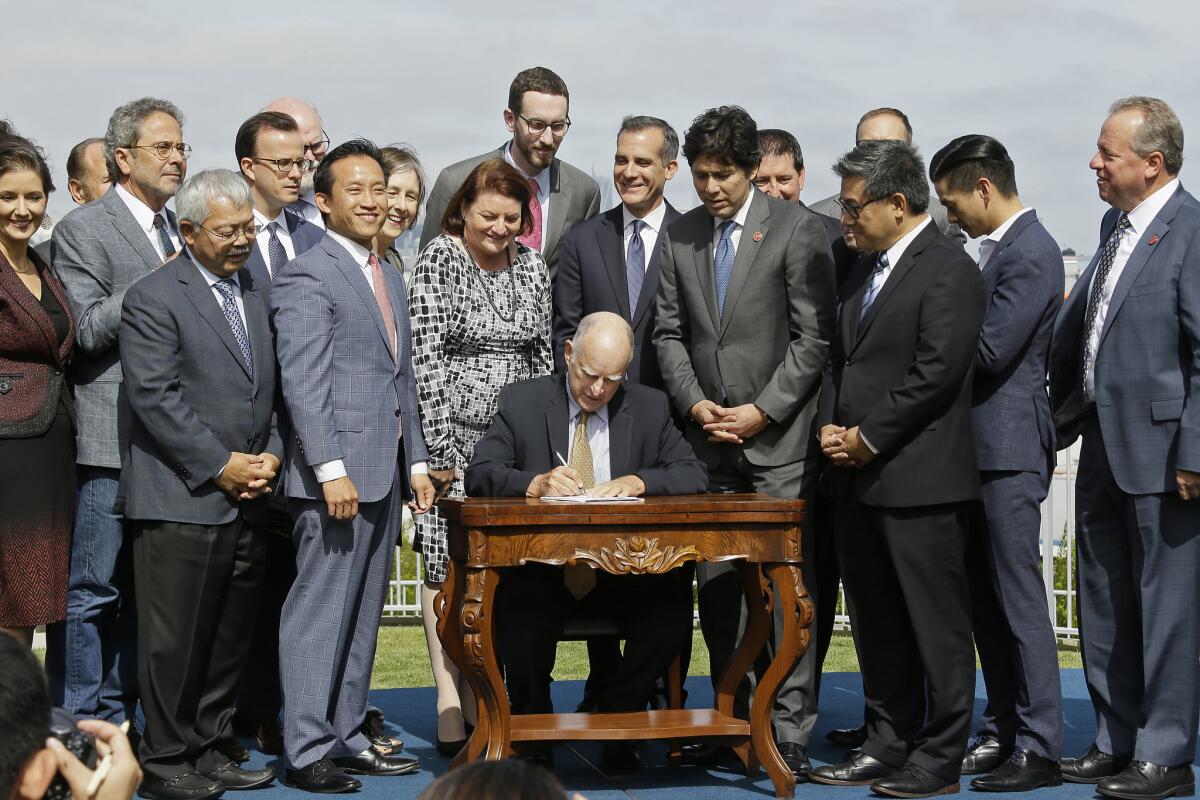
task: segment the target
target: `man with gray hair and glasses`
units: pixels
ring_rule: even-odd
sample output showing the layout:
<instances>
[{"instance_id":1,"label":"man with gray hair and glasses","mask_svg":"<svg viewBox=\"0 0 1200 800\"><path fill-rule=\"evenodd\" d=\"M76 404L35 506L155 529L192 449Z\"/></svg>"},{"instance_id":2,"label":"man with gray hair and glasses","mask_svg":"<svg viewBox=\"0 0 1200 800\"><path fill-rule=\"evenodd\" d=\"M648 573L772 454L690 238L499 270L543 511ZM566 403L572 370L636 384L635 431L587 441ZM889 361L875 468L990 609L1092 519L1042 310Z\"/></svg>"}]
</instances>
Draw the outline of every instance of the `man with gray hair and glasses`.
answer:
<instances>
[{"instance_id":1,"label":"man with gray hair and glasses","mask_svg":"<svg viewBox=\"0 0 1200 800\"><path fill-rule=\"evenodd\" d=\"M956 792L970 728L975 671L965 553L973 502L980 497L980 485L970 419L974 360L984 314L984 288L978 268L960 248L938 232L927 212L929 193L923 161L912 146L899 141L867 141L845 154L833 168L841 178L842 221L864 252L848 273L821 399L818 439L832 467L824 477L832 501L835 538L862 672L867 714L867 740L842 763L818 767L809 774L812 781L842 786L870 784L875 793L897 797L925 797Z\"/></svg>"},{"instance_id":2,"label":"man with gray hair and glasses","mask_svg":"<svg viewBox=\"0 0 1200 800\"><path fill-rule=\"evenodd\" d=\"M123 105L112 112L104 139L104 154L113 188L97 200L70 211L53 229L53 268L63 284L78 325L77 351L71 368L77 414L77 509L72 543L67 618L48 629L47 667L53 701L80 717L97 717L117 723L132 718L137 699L135 664L136 624L132 604L130 558L116 501L121 462L118 446L118 400L123 380L117 345L121 304L127 289L181 249L174 215L164 207L184 179L190 149L182 137L183 115L173 103L148 96Z\"/></svg>"},{"instance_id":3,"label":"man with gray hair and glasses","mask_svg":"<svg viewBox=\"0 0 1200 800\"><path fill-rule=\"evenodd\" d=\"M1101 224L1100 247L1063 305L1053 334L1050 355L1050 396L1060 449L1082 437L1076 491L1079 600L1085 675L1098 722L1095 741L1081 757L1062 760L1064 780L1095 784L1101 797L1158 798L1192 794L1200 689L1196 675L1200 644L1196 615L1200 601L1200 409L1200 345L1200 203L1179 184L1185 138L1178 117L1164 101L1148 97L1128 97L1114 103L1101 129L1091 162L1100 198L1111 206Z\"/></svg>"},{"instance_id":4,"label":"man with gray hair and glasses","mask_svg":"<svg viewBox=\"0 0 1200 800\"><path fill-rule=\"evenodd\" d=\"M248 187L239 172L217 169L201 172L183 184L175 201L186 251L127 290L121 309L119 344L124 375L127 428L122 486L133 549L139 616L139 673L146 726L139 753L145 777L138 794L153 800L202 800L232 789L258 788L274 780L273 768L243 770L216 746L228 737L242 671L246 666L265 561L265 534L257 523L267 518L266 496L284 453L276 417L276 367L265 288L244 268L258 233Z\"/></svg>"}]
</instances>

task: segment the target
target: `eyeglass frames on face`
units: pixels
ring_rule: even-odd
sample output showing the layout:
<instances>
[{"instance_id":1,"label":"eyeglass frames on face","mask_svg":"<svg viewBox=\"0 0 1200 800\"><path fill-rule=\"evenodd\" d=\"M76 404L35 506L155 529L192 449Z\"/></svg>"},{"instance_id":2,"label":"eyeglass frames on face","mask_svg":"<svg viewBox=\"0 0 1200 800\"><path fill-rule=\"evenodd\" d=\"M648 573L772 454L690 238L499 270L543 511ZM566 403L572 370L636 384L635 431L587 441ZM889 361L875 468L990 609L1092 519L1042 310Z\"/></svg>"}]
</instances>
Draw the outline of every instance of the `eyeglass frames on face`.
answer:
<instances>
[{"instance_id":1,"label":"eyeglass frames on face","mask_svg":"<svg viewBox=\"0 0 1200 800\"><path fill-rule=\"evenodd\" d=\"M840 208L852 219L857 220L864 209L871 204L887 198L885 197L879 197L871 199L860 205L852 201L848 201L838 197L835 201Z\"/></svg>"},{"instance_id":2,"label":"eyeglass frames on face","mask_svg":"<svg viewBox=\"0 0 1200 800\"><path fill-rule=\"evenodd\" d=\"M326 132L322 129L322 139L316 142L305 142L305 152L311 152L314 157L319 158L326 152L331 142Z\"/></svg>"},{"instance_id":3,"label":"eyeglass frames on face","mask_svg":"<svg viewBox=\"0 0 1200 800\"><path fill-rule=\"evenodd\" d=\"M303 158L299 159L271 159L256 157L251 157L252 161L266 165L272 168L284 176L292 171L293 166L297 167L302 173L307 172L315 167L315 161Z\"/></svg>"},{"instance_id":4,"label":"eyeglass frames on face","mask_svg":"<svg viewBox=\"0 0 1200 800\"><path fill-rule=\"evenodd\" d=\"M256 236L264 227L258 224L252 224L252 225L226 232L219 232L209 229L202 225L198 226L220 241L228 241L237 237L242 234L249 240L253 240Z\"/></svg>"},{"instance_id":5,"label":"eyeglass frames on face","mask_svg":"<svg viewBox=\"0 0 1200 800\"><path fill-rule=\"evenodd\" d=\"M165 161L170 158L172 151L177 152L185 160L189 159L192 149L190 145L183 143L175 143L163 141L148 145L131 145L126 149L146 149L152 151L161 160Z\"/></svg>"},{"instance_id":6,"label":"eyeglass frames on face","mask_svg":"<svg viewBox=\"0 0 1200 800\"><path fill-rule=\"evenodd\" d=\"M548 123L542 120L530 119L519 113L516 115L524 121L527 128L531 134L540 135L544 133L547 128L549 128L553 136L559 137L565 135L571 124L570 119L556 121L551 123Z\"/></svg>"}]
</instances>

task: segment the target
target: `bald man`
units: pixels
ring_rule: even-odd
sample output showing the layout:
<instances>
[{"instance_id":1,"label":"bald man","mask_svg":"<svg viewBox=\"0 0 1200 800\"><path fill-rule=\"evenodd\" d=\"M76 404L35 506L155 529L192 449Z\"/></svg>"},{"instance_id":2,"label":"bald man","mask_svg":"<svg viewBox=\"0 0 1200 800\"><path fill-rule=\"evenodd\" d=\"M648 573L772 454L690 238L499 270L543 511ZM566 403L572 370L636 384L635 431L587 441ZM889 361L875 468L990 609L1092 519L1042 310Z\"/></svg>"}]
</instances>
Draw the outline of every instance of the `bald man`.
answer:
<instances>
[{"instance_id":1,"label":"bald man","mask_svg":"<svg viewBox=\"0 0 1200 800\"><path fill-rule=\"evenodd\" d=\"M467 495L537 497L586 493L601 496L643 496L701 493L707 489L707 472L673 422L667 396L654 388L622 381L633 352L633 331L621 315L600 311L584 317L572 338L563 345L567 373L522 381L503 388L491 428L479 442L465 476ZM626 646L619 665L597 706L601 712L643 711L650 699L656 677L663 674L690 633L692 598L671 575L616 576L588 569L567 571L552 566L533 564L515 569L501 581L495 602L499 644L514 714L552 713L550 686L556 646L568 618L580 608L589 615L615 619L626 636ZM611 742L602 751L607 764L616 768L635 768L638 756L629 742ZM557 455L562 454L570 466L562 466Z\"/></svg>"},{"instance_id":2,"label":"bald man","mask_svg":"<svg viewBox=\"0 0 1200 800\"><path fill-rule=\"evenodd\" d=\"M303 157L312 161L311 170L302 173L299 199L287 206L287 211L296 215L302 219L325 229L324 218L316 205L313 183L316 167L323 159L328 151L330 144L329 136L325 133L322 119L315 105L308 101L297 97L281 97L270 102L262 110L279 112L289 115L295 120L304 143Z\"/></svg>"}]
</instances>

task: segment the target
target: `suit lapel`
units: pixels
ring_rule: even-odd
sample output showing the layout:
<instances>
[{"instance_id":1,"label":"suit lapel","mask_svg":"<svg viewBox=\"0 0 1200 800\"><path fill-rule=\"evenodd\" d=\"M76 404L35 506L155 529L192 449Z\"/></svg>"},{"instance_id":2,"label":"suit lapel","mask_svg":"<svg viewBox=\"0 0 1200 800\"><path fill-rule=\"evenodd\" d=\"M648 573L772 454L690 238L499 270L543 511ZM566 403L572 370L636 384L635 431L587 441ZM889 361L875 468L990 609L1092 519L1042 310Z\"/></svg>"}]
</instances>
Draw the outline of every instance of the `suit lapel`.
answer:
<instances>
[{"instance_id":1,"label":"suit lapel","mask_svg":"<svg viewBox=\"0 0 1200 800\"><path fill-rule=\"evenodd\" d=\"M185 287L185 294L200 315L214 331L249 379L250 373L244 361L240 347L237 342L221 307L213 293L213 290L199 272L194 262L188 256L182 256L171 263L177 278ZM243 296L243 306L247 302ZM260 351L252 348L252 353ZM252 340L251 347L256 348Z\"/></svg>"},{"instance_id":2,"label":"suit lapel","mask_svg":"<svg viewBox=\"0 0 1200 800\"><path fill-rule=\"evenodd\" d=\"M714 265L714 252L713 241L715 230L712 217L706 212L695 217L695 229L693 233L693 259L698 281L705 299L714 332L720 330L720 317L717 310Z\"/></svg>"},{"instance_id":3,"label":"suit lapel","mask_svg":"<svg viewBox=\"0 0 1200 800\"><path fill-rule=\"evenodd\" d=\"M767 236L769 215L767 196L751 187L752 196L744 227L742 229L726 295L720 328L722 333L732 317L738 298L747 280L762 241Z\"/></svg>"},{"instance_id":4,"label":"suit lapel","mask_svg":"<svg viewBox=\"0 0 1200 800\"><path fill-rule=\"evenodd\" d=\"M239 274L248 333L255 365L255 384L256 390L261 384L264 373L263 365L266 359L260 355L272 349L274 345L267 320L267 310L260 291L257 277L243 269Z\"/></svg>"},{"instance_id":5,"label":"suit lapel","mask_svg":"<svg viewBox=\"0 0 1200 800\"><path fill-rule=\"evenodd\" d=\"M1102 346L1105 338L1125 298L1158 245L1167 235L1178 208L1182 189L1177 189L1168 202L1147 227L1135 246L1119 277L1112 293L1097 347Z\"/></svg>"},{"instance_id":6,"label":"suit lapel","mask_svg":"<svg viewBox=\"0 0 1200 800\"><path fill-rule=\"evenodd\" d=\"M569 462L570 455L567 451L569 440L569 405L566 399L565 379L558 381L558 390L552 396L546 407L546 422L548 439L551 451L548 455L549 463L558 466L558 454Z\"/></svg>"},{"instance_id":7,"label":"suit lapel","mask_svg":"<svg viewBox=\"0 0 1200 800\"><path fill-rule=\"evenodd\" d=\"M251 246L251 252L245 265L245 270L253 275L256 280L271 282L271 278L268 268L262 256L256 243Z\"/></svg>"},{"instance_id":8,"label":"suit lapel","mask_svg":"<svg viewBox=\"0 0 1200 800\"><path fill-rule=\"evenodd\" d=\"M375 322L379 333L389 353L391 353L388 333L374 293L360 267L351 254L335 240L327 236L322 242L327 253L332 256L335 264L346 280L355 290ZM399 331L397 337L399 345Z\"/></svg>"},{"instance_id":9,"label":"suit lapel","mask_svg":"<svg viewBox=\"0 0 1200 800\"><path fill-rule=\"evenodd\" d=\"M1002 255L1030 225L1037 221L1035 210L1030 210L1019 217L996 245L994 250L983 270L985 273L990 272L992 268L1000 259Z\"/></svg>"},{"instance_id":10,"label":"suit lapel","mask_svg":"<svg viewBox=\"0 0 1200 800\"><path fill-rule=\"evenodd\" d=\"M614 479L631 473L630 461L633 421L632 413L623 403L625 391L623 386L608 403L609 426L610 477Z\"/></svg>"},{"instance_id":11,"label":"suit lapel","mask_svg":"<svg viewBox=\"0 0 1200 800\"><path fill-rule=\"evenodd\" d=\"M552 253L560 240L565 224L566 217L570 204L573 188L570 182L564 178L561 168L561 162L555 157L550 168L550 183L548 217L544 222L543 247L543 252L547 254Z\"/></svg>"},{"instance_id":12,"label":"suit lapel","mask_svg":"<svg viewBox=\"0 0 1200 800\"><path fill-rule=\"evenodd\" d=\"M661 253L661 245L664 240L666 227L681 215L671 205L664 200L666 211L661 224L653 251L647 254L647 265L645 277L637 305L631 314L631 324L635 329L648 310L655 304L659 281Z\"/></svg>"},{"instance_id":13,"label":"suit lapel","mask_svg":"<svg viewBox=\"0 0 1200 800\"><path fill-rule=\"evenodd\" d=\"M891 270L884 284L857 328L855 346L860 342L891 296L913 267L916 258L939 233L932 219L905 250L898 263ZM861 308L861 301L854 312L857 319L857 308ZM864 291L869 282L864 281Z\"/></svg>"},{"instance_id":14,"label":"suit lapel","mask_svg":"<svg viewBox=\"0 0 1200 800\"><path fill-rule=\"evenodd\" d=\"M144 261L148 269L154 270L161 266L163 262L147 237L146 233L140 227L124 201L114 189L103 196L101 202L112 217L113 224L115 228Z\"/></svg>"},{"instance_id":15,"label":"suit lapel","mask_svg":"<svg viewBox=\"0 0 1200 800\"><path fill-rule=\"evenodd\" d=\"M623 206L619 205L604 214L605 221L599 230L603 240L599 242L600 250L617 303L622 315L629 321L632 317L632 311L629 307L627 269L625 254L623 250Z\"/></svg>"},{"instance_id":16,"label":"suit lapel","mask_svg":"<svg viewBox=\"0 0 1200 800\"><path fill-rule=\"evenodd\" d=\"M61 361L59 354L60 349L51 320L36 297L28 289L4 256L0 253L0 286L8 295L32 320L44 338L46 346L45 351ZM50 282L45 280L43 269L34 255L34 264L43 279L43 291L51 291ZM64 309L69 307L55 294Z\"/></svg>"},{"instance_id":17,"label":"suit lapel","mask_svg":"<svg viewBox=\"0 0 1200 800\"><path fill-rule=\"evenodd\" d=\"M395 371L399 372L402 364L406 362L406 352L409 340L408 323L407 296L403 280L403 273L398 269L383 269L388 289L389 297L397 339L394 361Z\"/></svg>"}]
</instances>

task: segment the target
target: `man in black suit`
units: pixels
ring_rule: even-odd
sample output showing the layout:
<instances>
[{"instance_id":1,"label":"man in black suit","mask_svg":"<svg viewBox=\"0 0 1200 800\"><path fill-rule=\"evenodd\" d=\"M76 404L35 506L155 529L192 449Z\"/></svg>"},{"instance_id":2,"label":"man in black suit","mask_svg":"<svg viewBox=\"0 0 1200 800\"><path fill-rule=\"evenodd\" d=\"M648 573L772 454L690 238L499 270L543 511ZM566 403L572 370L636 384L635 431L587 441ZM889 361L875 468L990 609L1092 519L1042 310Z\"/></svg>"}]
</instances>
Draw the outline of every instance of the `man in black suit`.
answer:
<instances>
[{"instance_id":1,"label":"man in black suit","mask_svg":"<svg viewBox=\"0 0 1200 800\"><path fill-rule=\"evenodd\" d=\"M502 389L491 428L479 442L465 476L468 496L548 496L587 493L602 496L632 496L701 493L707 487L707 472L673 422L667 398L660 391L622 380L632 356L633 331L619 315L598 311L584 318L563 350L567 373L522 381ZM585 567L563 570L543 565L526 565L503 577L496 599L497 633L513 714L552 712L550 685L557 641L569 616L580 606L599 615L615 618L628 636L619 666L598 702L599 710L614 712L643 710L651 697L655 680L677 655L691 624L691 592L670 575L614 576ZM607 744L604 757L616 768L636 765L636 754L626 742ZM568 467L560 464L559 454L568 454Z\"/></svg>"},{"instance_id":2,"label":"man in black suit","mask_svg":"<svg viewBox=\"0 0 1200 800\"><path fill-rule=\"evenodd\" d=\"M801 147L795 136L782 129L759 129L758 142L762 155L753 183L760 190L770 196L796 204L811 211L799 198L805 183L805 166ZM831 244L842 237L841 223L835 217L819 213L818 217L826 229Z\"/></svg>"},{"instance_id":3,"label":"man in black suit","mask_svg":"<svg viewBox=\"0 0 1200 800\"><path fill-rule=\"evenodd\" d=\"M865 252L848 275L821 406L821 447L836 469L825 474L832 490L837 547L861 666L867 706L867 741L845 763L817 768L809 774L814 781L836 785L871 784L872 791L890 796L923 797L956 791L970 727L974 680L969 593L964 558L971 504L981 493L970 419L973 366L983 317L984 299L980 272L968 256L938 232L925 212L930 198L922 159L904 142L862 142L834 165L842 180L843 219Z\"/></svg>"}]
</instances>

